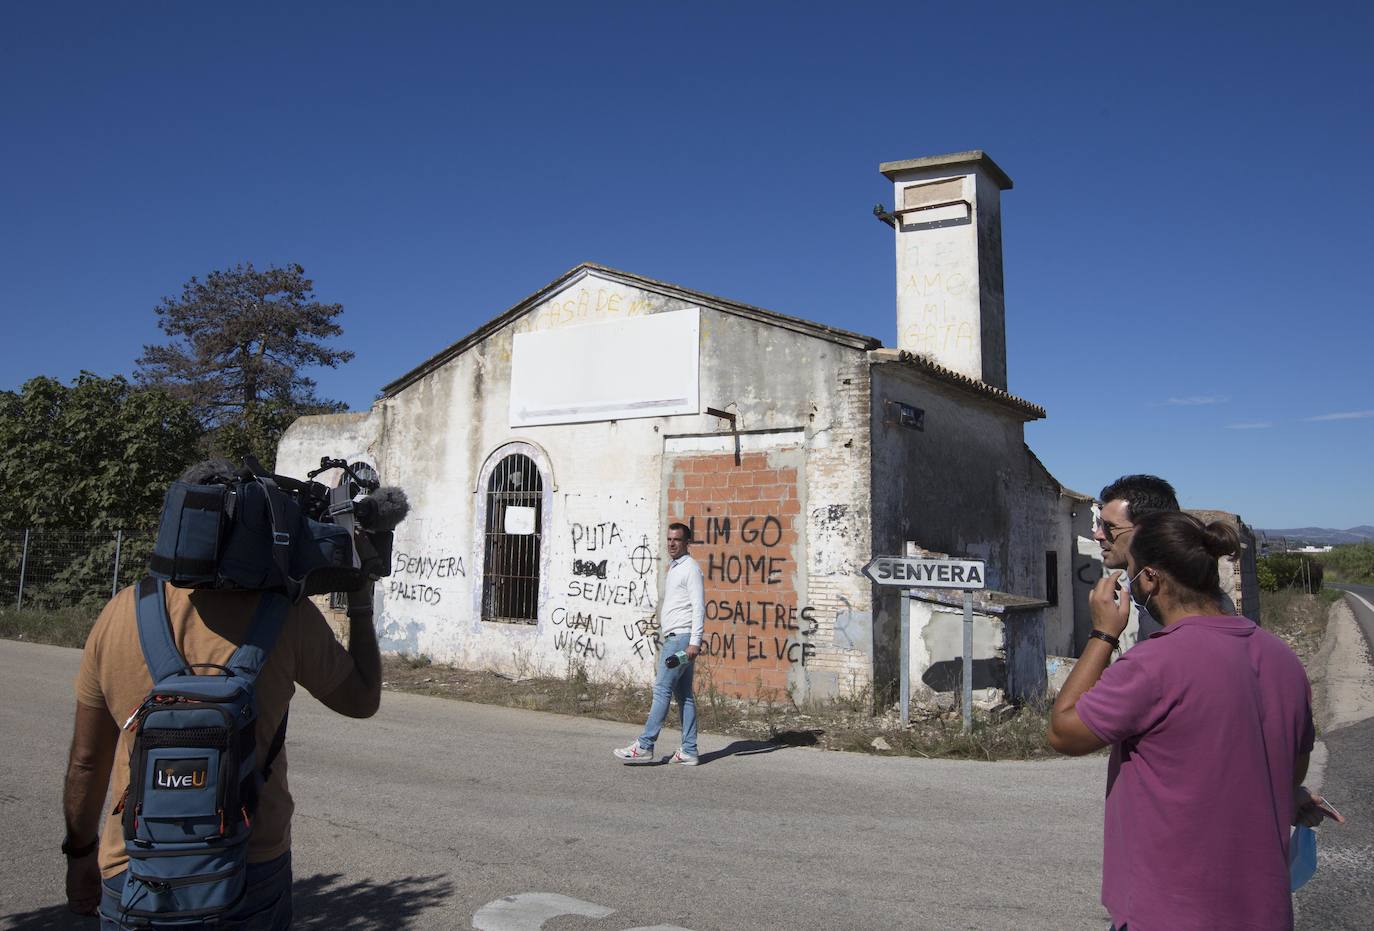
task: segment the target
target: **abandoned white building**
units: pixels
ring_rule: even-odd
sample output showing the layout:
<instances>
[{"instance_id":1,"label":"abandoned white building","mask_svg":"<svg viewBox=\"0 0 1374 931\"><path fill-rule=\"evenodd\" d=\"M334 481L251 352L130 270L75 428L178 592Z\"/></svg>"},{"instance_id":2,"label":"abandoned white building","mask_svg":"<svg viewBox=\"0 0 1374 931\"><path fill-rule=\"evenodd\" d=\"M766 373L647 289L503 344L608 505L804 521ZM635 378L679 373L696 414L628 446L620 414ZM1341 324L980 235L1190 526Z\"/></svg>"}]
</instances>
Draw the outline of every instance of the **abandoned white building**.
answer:
<instances>
[{"instance_id":1,"label":"abandoned white building","mask_svg":"<svg viewBox=\"0 0 1374 931\"><path fill-rule=\"evenodd\" d=\"M883 164L898 206L879 215L895 230L898 345L589 263L573 269L393 382L367 412L301 418L278 447L278 472L301 475L327 454L365 461L409 493L413 514L397 531L392 577L379 585L378 624L384 649L421 653L463 666L558 673L579 662L593 674L652 679L656 605L666 527L678 519L694 527L693 553L707 573L707 658L700 673L725 692L789 691L798 699L895 686L899 661L897 595L872 585L860 571L874 554L901 553L906 545L986 561L990 593L979 599L976 685L1031 695L1045 683L1045 651L1075 652L1074 588L1087 500L1064 491L1024 444L1024 423L1044 416L1043 408L1007 392L999 196L1012 182L986 154L971 152ZM959 610L932 593L913 614L912 684L948 689L960 649Z\"/></svg>"}]
</instances>

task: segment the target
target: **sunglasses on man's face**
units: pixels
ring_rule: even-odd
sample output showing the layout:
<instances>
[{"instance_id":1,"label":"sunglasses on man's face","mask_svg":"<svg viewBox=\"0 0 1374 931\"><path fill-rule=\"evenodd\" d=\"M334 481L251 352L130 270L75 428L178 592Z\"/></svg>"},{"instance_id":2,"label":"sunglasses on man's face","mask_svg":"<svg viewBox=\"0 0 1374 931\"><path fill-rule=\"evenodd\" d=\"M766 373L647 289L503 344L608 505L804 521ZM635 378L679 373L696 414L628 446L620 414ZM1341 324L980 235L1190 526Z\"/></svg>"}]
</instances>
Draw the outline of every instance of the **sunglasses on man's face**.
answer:
<instances>
[{"instance_id":1,"label":"sunglasses on man's face","mask_svg":"<svg viewBox=\"0 0 1374 931\"><path fill-rule=\"evenodd\" d=\"M1110 542L1120 535L1128 532L1134 529L1134 525L1119 526L1108 523L1099 520L1095 522L1096 528L1101 531L1106 539Z\"/></svg>"}]
</instances>

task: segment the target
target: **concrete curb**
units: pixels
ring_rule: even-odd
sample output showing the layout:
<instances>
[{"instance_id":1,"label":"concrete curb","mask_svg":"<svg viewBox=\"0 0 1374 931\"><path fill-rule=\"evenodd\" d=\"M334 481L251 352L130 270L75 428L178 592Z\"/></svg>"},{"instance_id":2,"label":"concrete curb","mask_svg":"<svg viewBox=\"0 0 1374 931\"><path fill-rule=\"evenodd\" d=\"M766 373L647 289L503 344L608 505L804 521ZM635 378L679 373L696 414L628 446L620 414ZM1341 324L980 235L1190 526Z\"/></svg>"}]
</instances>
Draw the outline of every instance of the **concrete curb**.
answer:
<instances>
[{"instance_id":1,"label":"concrete curb","mask_svg":"<svg viewBox=\"0 0 1374 931\"><path fill-rule=\"evenodd\" d=\"M1351 608L1343 598L1329 608L1327 628L1310 670L1314 696L1314 716L1319 733L1326 734L1374 717L1374 661ZM1313 791L1320 791L1328 752L1323 742L1319 739L1315 744L1305 784ZM1348 592L1344 596L1355 598L1361 597Z\"/></svg>"}]
</instances>

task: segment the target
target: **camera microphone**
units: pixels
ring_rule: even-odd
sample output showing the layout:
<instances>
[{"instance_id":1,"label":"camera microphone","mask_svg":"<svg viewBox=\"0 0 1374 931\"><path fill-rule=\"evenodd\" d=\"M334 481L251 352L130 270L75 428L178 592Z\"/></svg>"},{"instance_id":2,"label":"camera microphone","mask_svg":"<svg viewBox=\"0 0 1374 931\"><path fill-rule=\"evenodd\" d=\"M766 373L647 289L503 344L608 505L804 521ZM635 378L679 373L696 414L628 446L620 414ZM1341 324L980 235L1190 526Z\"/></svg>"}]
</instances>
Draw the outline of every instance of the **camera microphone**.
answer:
<instances>
[{"instance_id":1,"label":"camera microphone","mask_svg":"<svg viewBox=\"0 0 1374 931\"><path fill-rule=\"evenodd\" d=\"M406 516L409 510L409 504L405 493L401 488L394 486L382 486L371 494L357 498L352 503L352 508L356 521L362 529L372 532L384 532L393 531Z\"/></svg>"}]
</instances>

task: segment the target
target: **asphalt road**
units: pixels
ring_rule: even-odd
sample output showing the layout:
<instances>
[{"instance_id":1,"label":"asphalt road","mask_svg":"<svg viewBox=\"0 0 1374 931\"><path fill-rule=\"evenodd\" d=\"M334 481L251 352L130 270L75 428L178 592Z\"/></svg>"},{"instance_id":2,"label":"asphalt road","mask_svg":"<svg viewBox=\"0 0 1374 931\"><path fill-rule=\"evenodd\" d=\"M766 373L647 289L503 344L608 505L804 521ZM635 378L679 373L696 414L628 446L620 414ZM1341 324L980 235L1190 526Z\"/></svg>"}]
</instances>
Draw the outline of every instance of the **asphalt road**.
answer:
<instances>
[{"instance_id":1,"label":"asphalt road","mask_svg":"<svg viewBox=\"0 0 1374 931\"><path fill-rule=\"evenodd\" d=\"M1295 894L1298 929L1316 930L1368 928L1374 921L1374 783L1371 779L1371 763L1374 759L1374 717L1321 735L1329 756L1320 791L1348 818L1345 825L1324 825L1318 832L1318 870L1312 880ZM1374 586L1334 585L1360 597L1346 597L1365 636L1366 645L1374 656Z\"/></svg>"},{"instance_id":2,"label":"asphalt road","mask_svg":"<svg viewBox=\"0 0 1374 931\"><path fill-rule=\"evenodd\" d=\"M523 930L542 926L553 931L811 929L1103 929L1108 919L1098 903L1105 759L990 764L887 758L795 748L777 749L703 734L703 766L623 766L609 752L635 736L631 726L389 693L377 718L360 722L338 717L303 695L293 705L288 751L297 810L294 825L297 927ZM63 908L60 799L79 651L0 640L0 811L5 823L0 864L0 927L37 929L95 927L67 916ZM666 731L659 748L670 754L677 734Z\"/></svg>"}]
</instances>

